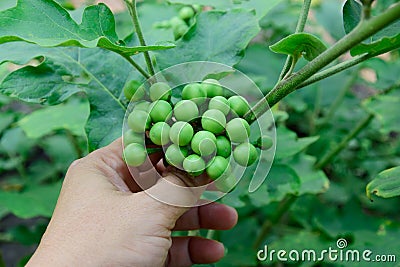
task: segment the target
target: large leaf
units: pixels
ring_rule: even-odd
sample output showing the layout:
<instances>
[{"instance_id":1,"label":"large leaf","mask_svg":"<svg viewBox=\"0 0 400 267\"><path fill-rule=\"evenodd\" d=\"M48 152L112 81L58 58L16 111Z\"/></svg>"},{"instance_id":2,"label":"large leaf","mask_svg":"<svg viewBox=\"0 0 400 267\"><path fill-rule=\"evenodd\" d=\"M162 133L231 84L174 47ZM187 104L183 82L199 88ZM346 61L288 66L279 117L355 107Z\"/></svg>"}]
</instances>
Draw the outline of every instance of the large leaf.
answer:
<instances>
[{"instance_id":1,"label":"large leaf","mask_svg":"<svg viewBox=\"0 0 400 267\"><path fill-rule=\"evenodd\" d=\"M318 140L319 136L313 137L298 138L295 132L293 132L288 129L284 127L277 127L277 147L275 155L276 160L287 158L299 153L307 147Z\"/></svg>"},{"instance_id":2,"label":"large leaf","mask_svg":"<svg viewBox=\"0 0 400 267\"><path fill-rule=\"evenodd\" d=\"M39 138L44 136L57 129L68 129L72 134L84 136L84 128L89 115L88 104L86 101L80 101L80 99L71 99L71 101L56 106L52 106L40 109L21 119L18 123L19 125L24 131L29 138Z\"/></svg>"},{"instance_id":3,"label":"large leaf","mask_svg":"<svg viewBox=\"0 0 400 267\"><path fill-rule=\"evenodd\" d=\"M270 48L273 52L278 53L289 55L297 59L304 55L305 60L311 61L327 49L325 45L320 39L313 35L306 33L297 33L288 36L281 40L275 44L270 46Z\"/></svg>"},{"instance_id":4,"label":"large leaf","mask_svg":"<svg viewBox=\"0 0 400 267\"><path fill-rule=\"evenodd\" d=\"M372 195L374 195L385 198L400 196L400 166L399 166L384 171L378 174L379 175L369 183L366 188L366 193L368 198L372 199Z\"/></svg>"},{"instance_id":5,"label":"large leaf","mask_svg":"<svg viewBox=\"0 0 400 267\"><path fill-rule=\"evenodd\" d=\"M367 53L374 54L378 55L398 48L400 47L400 33L391 37L384 37L381 39L377 41L373 42L369 44L361 44L355 47L351 50L351 55L354 55L353 56L362 54ZM400 27L400 23L397 23L397 27Z\"/></svg>"},{"instance_id":6,"label":"large leaf","mask_svg":"<svg viewBox=\"0 0 400 267\"><path fill-rule=\"evenodd\" d=\"M12 213L18 217L23 218L30 218L40 216L50 217L52 215L59 193L61 186L61 181L50 185L31 187L22 192L8 192L0 191L0 205L5 207Z\"/></svg>"},{"instance_id":7,"label":"large leaf","mask_svg":"<svg viewBox=\"0 0 400 267\"><path fill-rule=\"evenodd\" d=\"M180 63L194 61L211 61L221 63L232 66L241 59L243 51L251 40L259 31L259 27L256 18L253 13L241 9L224 12L218 11L203 12L199 15L195 24L183 38L177 42L175 49L164 51L159 51L157 57L160 68L163 69Z\"/></svg>"},{"instance_id":8,"label":"large leaf","mask_svg":"<svg viewBox=\"0 0 400 267\"><path fill-rule=\"evenodd\" d=\"M358 2L354 0L347 0L344 6L343 7L343 22L346 33L348 33L354 29L359 23L361 19L362 13L362 5Z\"/></svg>"},{"instance_id":9,"label":"large leaf","mask_svg":"<svg viewBox=\"0 0 400 267\"><path fill-rule=\"evenodd\" d=\"M171 48L175 46L170 44L142 47L127 47L121 44L115 31L115 23L113 14L106 5L102 4L87 7L84 11L81 24L77 24L71 17L69 13L57 3L51 0L19 0L16 7L0 12L0 43L19 41L24 41L37 44L44 47L65 46L75 46L91 48L100 47L123 54L129 55L133 55L139 52Z\"/></svg>"},{"instance_id":10,"label":"large leaf","mask_svg":"<svg viewBox=\"0 0 400 267\"><path fill-rule=\"evenodd\" d=\"M169 0L168 2L172 3L189 4L197 4L205 6L210 6L222 10L235 9L233 8L255 9L257 18L260 19L266 15L270 10L282 0L269 0L267 5L264 0L242 0L244 1L238 0L217 0L219 1L211 0Z\"/></svg>"},{"instance_id":11,"label":"large leaf","mask_svg":"<svg viewBox=\"0 0 400 267\"><path fill-rule=\"evenodd\" d=\"M13 47L25 56L15 56L15 59L24 60L30 57L44 56L46 60L36 67L28 66L15 71L5 78L0 87L0 93L19 98L24 101L54 105L64 101L72 95L78 92L84 92L88 97L90 104L90 114L86 128L91 150L108 144L121 135L122 123L125 111L125 107L122 101L122 89L131 71L130 65L121 57L111 52L101 49L57 48L47 49L25 44L15 43ZM12 45L5 43L2 47Z\"/></svg>"}]
</instances>

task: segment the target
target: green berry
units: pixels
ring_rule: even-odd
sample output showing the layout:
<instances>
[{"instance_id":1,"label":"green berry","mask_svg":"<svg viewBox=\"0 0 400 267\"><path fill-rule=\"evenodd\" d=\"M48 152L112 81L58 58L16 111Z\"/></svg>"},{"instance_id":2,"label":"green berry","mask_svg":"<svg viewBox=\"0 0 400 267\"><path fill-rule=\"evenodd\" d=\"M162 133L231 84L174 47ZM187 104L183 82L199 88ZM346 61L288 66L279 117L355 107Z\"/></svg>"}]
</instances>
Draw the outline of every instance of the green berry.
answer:
<instances>
[{"instance_id":1,"label":"green berry","mask_svg":"<svg viewBox=\"0 0 400 267\"><path fill-rule=\"evenodd\" d=\"M259 146L262 150L266 150L270 149L273 145L273 141L271 137L266 135L264 135L257 141L259 142L257 142Z\"/></svg>"},{"instance_id":2,"label":"green berry","mask_svg":"<svg viewBox=\"0 0 400 267\"><path fill-rule=\"evenodd\" d=\"M140 100L144 98L146 93L144 88L139 81L134 80L130 80L130 81L126 83L123 89L124 94L127 99L131 101L136 101Z\"/></svg>"},{"instance_id":3,"label":"green berry","mask_svg":"<svg viewBox=\"0 0 400 267\"><path fill-rule=\"evenodd\" d=\"M141 110L147 112L148 112L149 108L149 107L151 103L147 101L139 101L141 102L136 102L133 109L134 111Z\"/></svg>"},{"instance_id":4,"label":"green berry","mask_svg":"<svg viewBox=\"0 0 400 267\"><path fill-rule=\"evenodd\" d=\"M133 143L144 144L144 134L142 133L137 133L130 129L126 131L123 136L123 142L125 147Z\"/></svg>"},{"instance_id":5,"label":"green berry","mask_svg":"<svg viewBox=\"0 0 400 267\"><path fill-rule=\"evenodd\" d=\"M225 97L221 96L217 96L210 99L209 105L209 109L215 109L220 110L226 117L230 111L230 106L228 101Z\"/></svg>"},{"instance_id":6,"label":"green berry","mask_svg":"<svg viewBox=\"0 0 400 267\"><path fill-rule=\"evenodd\" d=\"M149 110L150 116L153 122L164 122L169 120L172 116L172 108L170 104L166 101L162 100L159 100L154 102L150 105Z\"/></svg>"},{"instance_id":7,"label":"green berry","mask_svg":"<svg viewBox=\"0 0 400 267\"><path fill-rule=\"evenodd\" d=\"M199 110L197 106L193 101L189 100L182 100L175 104L174 111L175 118L179 121L185 121L187 122L192 120L198 117L199 115Z\"/></svg>"},{"instance_id":8,"label":"green berry","mask_svg":"<svg viewBox=\"0 0 400 267\"><path fill-rule=\"evenodd\" d=\"M258 153L256 149L252 144L248 143L242 143L234 149L233 154L233 156L235 160L239 165L244 166L246 167L251 165L256 161L258 157Z\"/></svg>"},{"instance_id":9,"label":"green berry","mask_svg":"<svg viewBox=\"0 0 400 267\"><path fill-rule=\"evenodd\" d=\"M228 100L230 107L237 115L241 117L247 113L250 109L250 107L247 101L244 97L240 96L233 96L228 99Z\"/></svg>"},{"instance_id":10,"label":"green berry","mask_svg":"<svg viewBox=\"0 0 400 267\"><path fill-rule=\"evenodd\" d=\"M190 155L184 159L183 163L183 167L185 171L194 176L198 176L200 175L204 172L205 168L205 163L203 159L200 156L193 154L194 155Z\"/></svg>"},{"instance_id":11,"label":"green berry","mask_svg":"<svg viewBox=\"0 0 400 267\"><path fill-rule=\"evenodd\" d=\"M225 129L226 124L226 120L225 116L221 111L214 109L210 109L205 112L202 117L201 122L203 129L213 133L218 134L222 133Z\"/></svg>"},{"instance_id":12,"label":"green berry","mask_svg":"<svg viewBox=\"0 0 400 267\"><path fill-rule=\"evenodd\" d=\"M157 123L153 125L151 129L150 128L149 136L152 142L157 145L165 145L169 143L170 139L169 137L170 127L167 123L163 122L157 122Z\"/></svg>"},{"instance_id":13,"label":"green berry","mask_svg":"<svg viewBox=\"0 0 400 267\"><path fill-rule=\"evenodd\" d=\"M149 115L147 112L140 110L136 110L138 111L133 111L128 117L128 125L134 132L139 133L143 133L150 128L151 120Z\"/></svg>"},{"instance_id":14,"label":"green berry","mask_svg":"<svg viewBox=\"0 0 400 267\"><path fill-rule=\"evenodd\" d=\"M222 176L214 182L217 189L221 191L222 192L227 193L231 191L235 186L237 182L237 180L232 174L226 176L224 175Z\"/></svg>"},{"instance_id":15,"label":"green berry","mask_svg":"<svg viewBox=\"0 0 400 267\"><path fill-rule=\"evenodd\" d=\"M189 123L181 121L178 121L173 124L170 131L170 140L175 144L180 146L184 146L189 144L192 139L194 132L193 128Z\"/></svg>"},{"instance_id":16,"label":"green berry","mask_svg":"<svg viewBox=\"0 0 400 267\"><path fill-rule=\"evenodd\" d=\"M230 173L229 162L226 158L219 156L215 156L208 165L206 171L209 177L214 180L220 177L225 173L228 172Z\"/></svg>"},{"instance_id":17,"label":"green berry","mask_svg":"<svg viewBox=\"0 0 400 267\"><path fill-rule=\"evenodd\" d=\"M207 79L202 82L202 85L204 89L205 89L207 93L207 97L210 98L217 96L222 96L223 94L223 89L218 81L214 79Z\"/></svg>"},{"instance_id":18,"label":"green berry","mask_svg":"<svg viewBox=\"0 0 400 267\"><path fill-rule=\"evenodd\" d=\"M231 152L231 143L228 139L228 138L222 135L216 138L217 154L219 156L225 157L226 158L230 156Z\"/></svg>"},{"instance_id":19,"label":"green berry","mask_svg":"<svg viewBox=\"0 0 400 267\"><path fill-rule=\"evenodd\" d=\"M183 20L188 20L192 18L195 14L195 12L193 8L189 7L186 6L186 7L181 8L179 12L179 18L181 18Z\"/></svg>"},{"instance_id":20,"label":"green berry","mask_svg":"<svg viewBox=\"0 0 400 267\"><path fill-rule=\"evenodd\" d=\"M173 16L170 20L170 24L172 27L176 27L180 25L185 25L187 26L185 21L180 18L176 16L174 18Z\"/></svg>"},{"instance_id":21,"label":"green berry","mask_svg":"<svg viewBox=\"0 0 400 267\"><path fill-rule=\"evenodd\" d=\"M179 25L173 28L174 39L178 39L184 35L188 31L189 27L186 25Z\"/></svg>"},{"instance_id":22,"label":"green berry","mask_svg":"<svg viewBox=\"0 0 400 267\"><path fill-rule=\"evenodd\" d=\"M192 140L191 143L191 147L194 152L199 155L204 156L208 156L212 154L216 151L216 138L214 134L210 132L206 131L199 131L194 135Z\"/></svg>"},{"instance_id":23,"label":"green berry","mask_svg":"<svg viewBox=\"0 0 400 267\"><path fill-rule=\"evenodd\" d=\"M171 95L171 87L167 84L163 82L159 82L152 85L149 90L150 99L153 101L162 100L168 101L170 99Z\"/></svg>"},{"instance_id":24,"label":"green berry","mask_svg":"<svg viewBox=\"0 0 400 267\"><path fill-rule=\"evenodd\" d=\"M205 102L207 96L207 92L205 90L201 85L196 83L192 83L185 86L182 91L182 99L187 100L191 100L197 104L199 105Z\"/></svg>"},{"instance_id":25,"label":"green berry","mask_svg":"<svg viewBox=\"0 0 400 267\"><path fill-rule=\"evenodd\" d=\"M124 150L124 155L126 163L130 166L136 167L141 165L146 161L147 155L146 151L143 145L135 143L132 143L127 146Z\"/></svg>"},{"instance_id":26,"label":"green berry","mask_svg":"<svg viewBox=\"0 0 400 267\"><path fill-rule=\"evenodd\" d=\"M235 143L241 143L245 142L248 138L250 134L250 127L247 121L241 118L235 118L233 119L227 123L226 128L227 134L230 140Z\"/></svg>"},{"instance_id":27,"label":"green berry","mask_svg":"<svg viewBox=\"0 0 400 267\"><path fill-rule=\"evenodd\" d=\"M178 146L179 145L173 144L167 148L167 149L165 153L165 158L166 160L169 164L178 168L182 167L182 164L184 160L188 155L188 151L186 148Z\"/></svg>"}]
</instances>

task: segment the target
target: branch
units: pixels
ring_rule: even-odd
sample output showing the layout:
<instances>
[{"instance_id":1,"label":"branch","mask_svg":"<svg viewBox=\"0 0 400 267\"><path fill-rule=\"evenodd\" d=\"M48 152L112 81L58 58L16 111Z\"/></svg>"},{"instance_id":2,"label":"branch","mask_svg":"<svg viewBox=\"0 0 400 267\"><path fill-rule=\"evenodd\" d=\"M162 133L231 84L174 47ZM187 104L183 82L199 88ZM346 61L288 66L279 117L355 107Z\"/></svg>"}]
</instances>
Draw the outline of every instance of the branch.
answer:
<instances>
[{"instance_id":1,"label":"branch","mask_svg":"<svg viewBox=\"0 0 400 267\"><path fill-rule=\"evenodd\" d=\"M377 16L361 22L355 29L331 47L305 66L298 72L294 74L289 78L278 83L273 90L270 91L266 97L254 106L252 110L245 115L245 119L252 122L289 94L296 90L299 84L305 81L320 70L329 64L341 55L368 38L400 18L400 2L389 9ZM264 103L268 102L269 106Z\"/></svg>"},{"instance_id":2,"label":"branch","mask_svg":"<svg viewBox=\"0 0 400 267\"><path fill-rule=\"evenodd\" d=\"M135 29L137 35L141 46L146 46L146 44L140 24L137 12L136 5L136 0L124 0L127 6L133 22ZM145 51L144 54L145 60L147 65L148 71L152 77L155 74L153 65L152 64L150 56L148 51Z\"/></svg>"}]
</instances>

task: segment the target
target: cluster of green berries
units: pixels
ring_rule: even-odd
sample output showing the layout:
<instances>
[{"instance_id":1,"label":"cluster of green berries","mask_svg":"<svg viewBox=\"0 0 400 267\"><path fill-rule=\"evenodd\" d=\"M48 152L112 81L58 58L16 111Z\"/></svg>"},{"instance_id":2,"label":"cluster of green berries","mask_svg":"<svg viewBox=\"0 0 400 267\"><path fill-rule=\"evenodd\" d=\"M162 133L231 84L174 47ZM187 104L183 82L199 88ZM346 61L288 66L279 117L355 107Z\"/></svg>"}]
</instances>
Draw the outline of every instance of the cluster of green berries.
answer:
<instances>
[{"instance_id":1,"label":"cluster of green berries","mask_svg":"<svg viewBox=\"0 0 400 267\"><path fill-rule=\"evenodd\" d=\"M217 187L221 190L228 190L237 182L231 172L231 163L235 162L240 165L246 167L255 163L258 158L258 151L256 147L267 149L272 146L272 140L268 137L262 137L256 145L249 142L250 132L250 126L243 116L251 109L246 99L235 94L226 99L226 91L217 80L207 79L200 83L191 83L184 86L181 92L181 97L174 105L171 101L172 89L167 83L159 82L152 84L147 93L143 86L139 86L134 82L128 83L124 89L125 95L135 103L134 107L127 119L129 130L124 134L125 152L125 160L129 166L139 166L144 163L147 157L145 143L162 147L165 153L165 162L177 168L182 169L193 176L198 176L206 172L211 179L216 180Z\"/></svg>"},{"instance_id":2,"label":"cluster of green berries","mask_svg":"<svg viewBox=\"0 0 400 267\"><path fill-rule=\"evenodd\" d=\"M155 26L159 28L171 28L173 31L174 36L176 40L182 37L188 30L193 21L195 14L201 10L201 6L195 5L191 6L186 6L182 7L179 11L178 16L173 17L169 20L162 21L158 22Z\"/></svg>"}]
</instances>

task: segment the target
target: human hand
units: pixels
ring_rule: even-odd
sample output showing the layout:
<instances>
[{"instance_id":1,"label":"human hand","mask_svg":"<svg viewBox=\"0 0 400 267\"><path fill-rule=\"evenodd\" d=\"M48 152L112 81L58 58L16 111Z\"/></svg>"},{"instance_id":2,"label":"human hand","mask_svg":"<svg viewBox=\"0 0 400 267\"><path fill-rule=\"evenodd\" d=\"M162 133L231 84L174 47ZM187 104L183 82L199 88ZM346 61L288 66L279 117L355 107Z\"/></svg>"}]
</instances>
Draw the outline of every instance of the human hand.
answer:
<instances>
[{"instance_id":1,"label":"human hand","mask_svg":"<svg viewBox=\"0 0 400 267\"><path fill-rule=\"evenodd\" d=\"M217 261L224 256L224 246L216 241L195 237L171 237L171 230L193 230L201 228L223 230L232 228L237 223L237 214L234 209L224 205L215 203L189 209L167 205L154 199L136 186L122 157L122 144L120 139L108 146L98 150L72 164L67 173L53 216L37 250L29 262L27 266L151 266L190 266L196 263L209 263ZM152 190L163 190L163 182L155 184ZM166 179L179 182L177 177L172 174L168 174Z\"/></svg>"}]
</instances>

